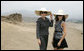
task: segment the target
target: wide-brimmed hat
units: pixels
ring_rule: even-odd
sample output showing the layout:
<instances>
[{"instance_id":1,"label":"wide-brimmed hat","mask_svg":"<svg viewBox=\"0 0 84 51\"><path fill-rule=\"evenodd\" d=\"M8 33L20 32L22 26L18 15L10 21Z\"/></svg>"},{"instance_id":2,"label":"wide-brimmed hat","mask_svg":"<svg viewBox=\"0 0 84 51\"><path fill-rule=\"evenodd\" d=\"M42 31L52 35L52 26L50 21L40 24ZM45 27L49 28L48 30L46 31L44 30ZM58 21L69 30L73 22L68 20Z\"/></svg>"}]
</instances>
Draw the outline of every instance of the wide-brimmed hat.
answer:
<instances>
[{"instance_id":1,"label":"wide-brimmed hat","mask_svg":"<svg viewBox=\"0 0 84 51\"><path fill-rule=\"evenodd\" d=\"M65 18L69 17L68 16L68 14L65 14L63 10L61 8L60 11L59 9L57 13L54 13L55 18L56 16L57 15L64 15Z\"/></svg>"},{"instance_id":2,"label":"wide-brimmed hat","mask_svg":"<svg viewBox=\"0 0 84 51\"><path fill-rule=\"evenodd\" d=\"M51 11L50 11L45 8L41 8L40 10L35 10L36 15L42 16L40 14L41 11L46 12L47 12L47 13L46 17L47 16L51 14Z\"/></svg>"}]
</instances>

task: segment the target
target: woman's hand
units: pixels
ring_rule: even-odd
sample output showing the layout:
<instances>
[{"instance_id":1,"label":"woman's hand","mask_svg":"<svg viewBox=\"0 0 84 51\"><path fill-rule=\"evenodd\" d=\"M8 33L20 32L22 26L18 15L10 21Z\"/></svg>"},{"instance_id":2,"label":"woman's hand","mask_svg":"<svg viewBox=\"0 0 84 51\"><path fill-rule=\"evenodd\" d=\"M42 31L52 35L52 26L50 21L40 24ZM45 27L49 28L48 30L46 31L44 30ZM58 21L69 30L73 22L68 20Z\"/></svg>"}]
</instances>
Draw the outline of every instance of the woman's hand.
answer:
<instances>
[{"instance_id":1,"label":"woman's hand","mask_svg":"<svg viewBox=\"0 0 84 51\"><path fill-rule=\"evenodd\" d=\"M60 46L61 45L61 41L60 43L59 41L57 45Z\"/></svg>"},{"instance_id":2,"label":"woman's hand","mask_svg":"<svg viewBox=\"0 0 84 51\"><path fill-rule=\"evenodd\" d=\"M50 15L50 19L52 20L52 12Z\"/></svg>"},{"instance_id":3,"label":"woman's hand","mask_svg":"<svg viewBox=\"0 0 84 51\"><path fill-rule=\"evenodd\" d=\"M41 41L42 40L38 39L38 44L41 45Z\"/></svg>"}]
</instances>

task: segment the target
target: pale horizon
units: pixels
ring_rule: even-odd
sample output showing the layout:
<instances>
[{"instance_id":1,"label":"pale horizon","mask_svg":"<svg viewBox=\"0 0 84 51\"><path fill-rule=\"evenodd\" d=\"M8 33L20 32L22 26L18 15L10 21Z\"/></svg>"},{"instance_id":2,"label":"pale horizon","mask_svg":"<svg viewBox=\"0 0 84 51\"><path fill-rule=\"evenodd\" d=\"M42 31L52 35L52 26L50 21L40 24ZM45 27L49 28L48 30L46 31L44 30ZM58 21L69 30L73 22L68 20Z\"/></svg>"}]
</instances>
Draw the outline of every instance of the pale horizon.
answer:
<instances>
[{"instance_id":1,"label":"pale horizon","mask_svg":"<svg viewBox=\"0 0 84 51\"><path fill-rule=\"evenodd\" d=\"M32 11L34 13L35 10L39 9L44 7L45 8L48 10L49 10L53 13L55 13L59 10L57 9L63 9L65 13L69 14L69 19L72 18L83 19L83 1L1 1L1 16L2 14L2 13L14 11L23 10Z\"/></svg>"}]
</instances>

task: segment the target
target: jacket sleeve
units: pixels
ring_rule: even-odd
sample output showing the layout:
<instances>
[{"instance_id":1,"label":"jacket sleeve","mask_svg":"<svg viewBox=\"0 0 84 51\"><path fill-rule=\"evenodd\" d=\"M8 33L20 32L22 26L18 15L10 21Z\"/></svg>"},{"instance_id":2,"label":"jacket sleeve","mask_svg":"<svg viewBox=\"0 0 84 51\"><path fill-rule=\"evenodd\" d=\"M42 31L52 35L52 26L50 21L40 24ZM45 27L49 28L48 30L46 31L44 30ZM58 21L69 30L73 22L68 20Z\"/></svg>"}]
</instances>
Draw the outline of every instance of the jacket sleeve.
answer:
<instances>
[{"instance_id":1,"label":"jacket sleeve","mask_svg":"<svg viewBox=\"0 0 84 51\"><path fill-rule=\"evenodd\" d=\"M36 22L36 36L38 40L40 38L39 34L40 28L40 21L38 19Z\"/></svg>"},{"instance_id":2,"label":"jacket sleeve","mask_svg":"<svg viewBox=\"0 0 84 51\"><path fill-rule=\"evenodd\" d=\"M53 27L53 20L50 20L49 22L49 26L52 27Z\"/></svg>"}]
</instances>

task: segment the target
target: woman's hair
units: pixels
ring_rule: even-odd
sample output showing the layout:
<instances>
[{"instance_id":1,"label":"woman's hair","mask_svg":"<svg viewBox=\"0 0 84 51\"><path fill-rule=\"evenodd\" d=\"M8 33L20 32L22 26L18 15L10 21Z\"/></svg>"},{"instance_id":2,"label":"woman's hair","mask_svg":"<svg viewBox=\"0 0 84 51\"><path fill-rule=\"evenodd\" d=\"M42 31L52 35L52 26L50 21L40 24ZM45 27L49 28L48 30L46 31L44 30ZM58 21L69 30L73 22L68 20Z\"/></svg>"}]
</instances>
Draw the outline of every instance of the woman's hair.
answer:
<instances>
[{"instance_id":1,"label":"woman's hair","mask_svg":"<svg viewBox=\"0 0 84 51\"><path fill-rule=\"evenodd\" d=\"M40 11L40 16L42 13L42 11Z\"/></svg>"},{"instance_id":2,"label":"woman's hair","mask_svg":"<svg viewBox=\"0 0 84 51\"><path fill-rule=\"evenodd\" d=\"M59 19L58 16L60 15L56 15L55 20L56 21L60 20ZM65 21L65 16L63 14L62 21L66 22Z\"/></svg>"}]
</instances>

